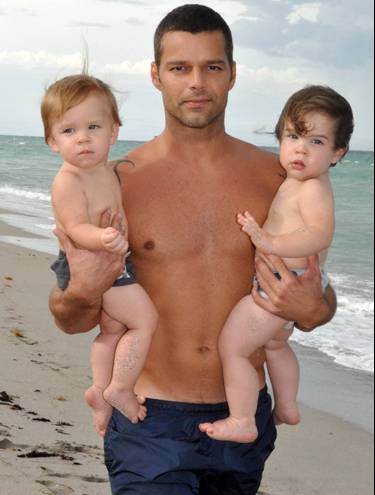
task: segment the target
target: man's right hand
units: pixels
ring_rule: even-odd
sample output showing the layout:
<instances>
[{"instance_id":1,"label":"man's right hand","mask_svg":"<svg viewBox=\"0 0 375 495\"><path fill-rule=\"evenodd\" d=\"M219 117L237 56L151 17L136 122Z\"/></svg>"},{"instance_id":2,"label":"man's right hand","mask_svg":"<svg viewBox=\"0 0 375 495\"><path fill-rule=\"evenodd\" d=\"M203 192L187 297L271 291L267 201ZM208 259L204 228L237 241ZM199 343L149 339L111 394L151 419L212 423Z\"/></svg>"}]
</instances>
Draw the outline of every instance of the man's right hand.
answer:
<instances>
[{"instance_id":1,"label":"man's right hand","mask_svg":"<svg viewBox=\"0 0 375 495\"><path fill-rule=\"evenodd\" d=\"M50 301L50 309L55 318L57 325L64 331L68 333L77 333L87 331L99 322L103 294L112 287L115 280L123 273L124 261L124 256L104 251L92 252L77 248L65 233L58 229L55 232L68 259L71 277L68 287L64 292L54 288L51 294ZM121 217L117 215L112 216L108 210L101 217L100 228L112 227L121 231Z\"/></svg>"}]
</instances>

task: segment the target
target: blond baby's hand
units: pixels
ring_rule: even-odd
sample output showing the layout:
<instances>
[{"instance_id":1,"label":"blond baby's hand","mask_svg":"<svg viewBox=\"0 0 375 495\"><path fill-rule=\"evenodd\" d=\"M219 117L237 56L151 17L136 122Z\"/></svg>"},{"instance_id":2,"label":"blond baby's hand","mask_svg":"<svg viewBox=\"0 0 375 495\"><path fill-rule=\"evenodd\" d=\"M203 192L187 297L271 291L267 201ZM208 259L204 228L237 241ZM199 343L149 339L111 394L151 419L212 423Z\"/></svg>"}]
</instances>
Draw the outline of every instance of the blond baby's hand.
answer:
<instances>
[{"instance_id":1,"label":"blond baby's hand","mask_svg":"<svg viewBox=\"0 0 375 495\"><path fill-rule=\"evenodd\" d=\"M102 238L103 248L107 251L113 253L122 255L127 253L129 246L127 241L123 235L116 229L112 227L107 227L109 228L104 229L102 234Z\"/></svg>"},{"instance_id":2,"label":"blond baby's hand","mask_svg":"<svg viewBox=\"0 0 375 495\"><path fill-rule=\"evenodd\" d=\"M250 236L251 240L258 250L266 254L274 254L273 244L272 240L272 236L263 230L249 212L245 212L245 214L238 214L238 222L242 227L242 231L246 233Z\"/></svg>"}]
</instances>

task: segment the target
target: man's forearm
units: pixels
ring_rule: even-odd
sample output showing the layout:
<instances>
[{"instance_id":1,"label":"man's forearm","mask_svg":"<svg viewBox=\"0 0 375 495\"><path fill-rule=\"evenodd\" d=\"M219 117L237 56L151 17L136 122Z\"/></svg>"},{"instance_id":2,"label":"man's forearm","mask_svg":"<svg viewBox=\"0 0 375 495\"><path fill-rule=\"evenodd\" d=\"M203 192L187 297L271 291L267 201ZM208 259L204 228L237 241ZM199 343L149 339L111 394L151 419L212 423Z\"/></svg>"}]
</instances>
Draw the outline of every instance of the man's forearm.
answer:
<instances>
[{"instance_id":1,"label":"man's forearm","mask_svg":"<svg viewBox=\"0 0 375 495\"><path fill-rule=\"evenodd\" d=\"M70 292L68 287L67 291L62 291L56 287L51 292L49 300L49 304L50 310L54 317L57 326L66 333L71 334L84 333L89 331L99 324L101 312L101 299L90 302L80 298Z\"/></svg>"},{"instance_id":2,"label":"man's forearm","mask_svg":"<svg viewBox=\"0 0 375 495\"><path fill-rule=\"evenodd\" d=\"M316 328L324 325L328 323L332 320L336 313L337 309L337 299L336 294L332 287L328 286L321 300L317 302L316 307L312 307L308 314L304 320L296 323L297 328L305 332L311 332Z\"/></svg>"}]
</instances>

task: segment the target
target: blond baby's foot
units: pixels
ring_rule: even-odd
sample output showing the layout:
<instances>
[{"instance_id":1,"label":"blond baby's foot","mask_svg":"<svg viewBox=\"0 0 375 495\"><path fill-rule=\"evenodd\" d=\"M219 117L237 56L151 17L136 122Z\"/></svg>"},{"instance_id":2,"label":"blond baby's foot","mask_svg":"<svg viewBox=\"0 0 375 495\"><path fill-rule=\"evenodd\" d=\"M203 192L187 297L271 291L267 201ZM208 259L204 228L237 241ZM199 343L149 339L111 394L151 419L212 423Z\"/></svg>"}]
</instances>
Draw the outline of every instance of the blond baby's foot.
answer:
<instances>
[{"instance_id":1,"label":"blond baby's foot","mask_svg":"<svg viewBox=\"0 0 375 495\"><path fill-rule=\"evenodd\" d=\"M208 435L212 439L223 441L228 441L240 443L252 443L258 438L258 431L254 420L248 418L238 419L231 416L226 419L212 423L200 424L200 430Z\"/></svg>"},{"instance_id":2,"label":"blond baby's foot","mask_svg":"<svg viewBox=\"0 0 375 495\"><path fill-rule=\"evenodd\" d=\"M278 426L284 424L293 425L298 425L301 421L301 417L298 405L296 402L291 401L283 404L276 404L273 414L275 423Z\"/></svg>"},{"instance_id":3,"label":"blond baby's foot","mask_svg":"<svg viewBox=\"0 0 375 495\"><path fill-rule=\"evenodd\" d=\"M129 390L120 390L116 388L111 384L104 392L104 397L107 402L112 406L119 411L125 416L134 424L136 424L140 421L144 421L147 415L147 408L143 405L144 399L140 399L135 395L133 391Z\"/></svg>"},{"instance_id":4,"label":"blond baby's foot","mask_svg":"<svg viewBox=\"0 0 375 495\"><path fill-rule=\"evenodd\" d=\"M93 386L86 391L85 396L86 401L89 406L92 410L93 418L95 427L97 432L100 436L104 438L110 420L113 412L112 406L106 402L103 396L103 391L97 387Z\"/></svg>"}]
</instances>

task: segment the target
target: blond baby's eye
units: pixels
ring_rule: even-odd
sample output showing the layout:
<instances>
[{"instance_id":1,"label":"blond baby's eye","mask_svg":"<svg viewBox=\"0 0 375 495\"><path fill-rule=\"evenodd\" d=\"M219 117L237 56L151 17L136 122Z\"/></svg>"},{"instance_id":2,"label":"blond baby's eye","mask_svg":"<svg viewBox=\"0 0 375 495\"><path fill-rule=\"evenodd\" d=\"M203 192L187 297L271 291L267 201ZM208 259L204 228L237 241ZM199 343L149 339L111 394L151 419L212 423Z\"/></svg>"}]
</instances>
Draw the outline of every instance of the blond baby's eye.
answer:
<instances>
[{"instance_id":1,"label":"blond baby's eye","mask_svg":"<svg viewBox=\"0 0 375 495\"><path fill-rule=\"evenodd\" d=\"M74 133L74 129L72 128L66 128L65 130L64 128L63 134L65 134L70 135Z\"/></svg>"}]
</instances>

